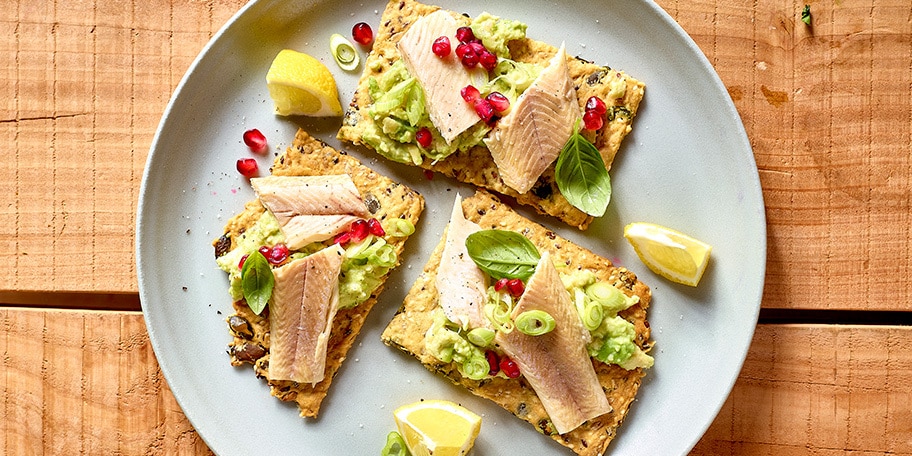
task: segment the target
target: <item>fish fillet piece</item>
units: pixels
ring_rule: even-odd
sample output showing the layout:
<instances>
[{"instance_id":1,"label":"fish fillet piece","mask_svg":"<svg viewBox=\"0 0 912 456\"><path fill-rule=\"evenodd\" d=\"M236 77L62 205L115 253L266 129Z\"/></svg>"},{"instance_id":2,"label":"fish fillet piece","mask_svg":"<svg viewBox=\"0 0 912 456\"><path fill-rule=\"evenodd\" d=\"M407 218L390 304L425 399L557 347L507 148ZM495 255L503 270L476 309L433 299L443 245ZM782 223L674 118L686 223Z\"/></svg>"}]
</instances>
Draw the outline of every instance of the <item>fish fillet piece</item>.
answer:
<instances>
[{"instance_id":1,"label":"fish fillet piece","mask_svg":"<svg viewBox=\"0 0 912 456\"><path fill-rule=\"evenodd\" d=\"M310 243L326 240L343 231L355 220L369 217L369 211L351 177L346 174L318 176L273 176L249 179L261 203L275 216L286 239L286 245L292 250L300 249Z\"/></svg>"},{"instance_id":2,"label":"fish fillet piece","mask_svg":"<svg viewBox=\"0 0 912 456\"><path fill-rule=\"evenodd\" d=\"M466 219L463 212L461 196L457 194L447 232L440 264L436 277L439 304L450 321L457 323L464 329L491 326L484 315L483 308L487 299L486 288L487 290L486 276L469 256L466 246L466 238L471 234L481 230L480 226Z\"/></svg>"},{"instance_id":3,"label":"fish fillet piece","mask_svg":"<svg viewBox=\"0 0 912 456\"><path fill-rule=\"evenodd\" d=\"M433 41L442 36L448 36L453 50L459 43L455 36L459 24L449 13L439 10L417 20L403 35L397 45L404 63L410 74L415 77L425 93L426 107L431 121L448 144L457 136L480 120L472 107L461 98L460 90L468 85L477 85L485 83L487 79L483 69L466 70L453 52L447 58L440 58L432 52Z\"/></svg>"},{"instance_id":4,"label":"fish fillet piece","mask_svg":"<svg viewBox=\"0 0 912 456\"><path fill-rule=\"evenodd\" d=\"M509 113L500 120L484 141L488 147L504 183L521 194L528 192L548 166L555 161L564 145L570 137L575 123L580 114L576 91L571 77L563 44L549 64L527 90L519 97Z\"/></svg>"},{"instance_id":5,"label":"fish fillet piece","mask_svg":"<svg viewBox=\"0 0 912 456\"><path fill-rule=\"evenodd\" d=\"M327 344L333 319L338 309L339 299L338 283L344 251L337 243L314 254L291 262L274 270L275 284L269 304L270 344L270 357L267 377L271 380L287 380L302 383L316 384L324 379Z\"/></svg>"},{"instance_id":6,"label":"fish fillet piece","mask_svg":"<svg viewBox=\"0 0 912 456\"><path fill-rule=\"evenodd\" d=\"M498 333L495 340L508 356L517 363L522 374L536 393L557 431L561 434L571 431L586 421L611 411L606 395L601 386L586 348L590 338L550 258L550 254L545 251L521 298L514 309L513 317L529 310L543 310L555 318L556 326L550 333L538 336L528 336L515 329L508 334Z\"/></svg>"}]
</instances>

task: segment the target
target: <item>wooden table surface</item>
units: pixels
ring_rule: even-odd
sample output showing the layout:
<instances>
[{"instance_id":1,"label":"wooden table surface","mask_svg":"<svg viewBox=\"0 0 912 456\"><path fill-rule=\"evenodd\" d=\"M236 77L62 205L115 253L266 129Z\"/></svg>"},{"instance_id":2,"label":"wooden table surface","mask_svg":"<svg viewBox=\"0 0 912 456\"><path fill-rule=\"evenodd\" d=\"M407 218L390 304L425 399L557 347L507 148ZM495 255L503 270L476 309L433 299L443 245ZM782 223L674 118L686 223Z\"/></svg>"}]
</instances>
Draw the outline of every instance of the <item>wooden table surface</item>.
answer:
<instances>
[{"instance_id":1,"label":"wooden table surface","mask_svg":"<svg viewBox=\"0 0 912 456\"><path fill-rule=\"evenodd\" d=\"M811 0L812 27L798 20L804 1L660 0L659 4L684 27L714 65L736 105L753 146L765 198L768 223L768 261L761 319L741 375L717 419L691 454L708 455L912 455L912 260L910 256L912 180L912 11L909 0ZM139 309L133 250L135 213L142 171L155 128L174 87L206 42L245 3L240 0L12 0L0 9L0 128L4 174L0 182L0 332L2 408L0 454L205 454L209 451L182 414L158 368Z\"/></svg>"}]
</instances>

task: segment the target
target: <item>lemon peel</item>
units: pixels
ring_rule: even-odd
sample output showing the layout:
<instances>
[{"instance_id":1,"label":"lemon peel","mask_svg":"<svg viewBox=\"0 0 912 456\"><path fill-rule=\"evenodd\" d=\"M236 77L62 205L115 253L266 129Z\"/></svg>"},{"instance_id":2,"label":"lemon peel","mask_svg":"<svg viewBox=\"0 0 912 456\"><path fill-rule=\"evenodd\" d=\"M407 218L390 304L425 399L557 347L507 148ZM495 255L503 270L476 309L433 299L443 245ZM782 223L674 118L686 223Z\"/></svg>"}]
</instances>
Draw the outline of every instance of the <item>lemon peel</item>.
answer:
<instances>
[{"instance_id":1,"label":"lemon peel","mask_svg":"<svg viewBox=\"0 0 912 456\"><path fill-rule=\"evenodd\" d=\"M673 282L690 286L697 286L708 264L712 246L676 230L652 223L642 222L636 222L627 225L624 230L624 236L633 247L640 260L651 270L657 274Z\"/></svg>"},{"instance_id":2,"label":"lemon peel","mask_svg":"<svg viewBox=\"0 0 912 456\"><path fill-rule=\"evenodd\" d=\"M342 111L335 79L329 69L318 60L312 56L285 48L277 54L266 75L267 88L275 106L276 114L284 116L299 115L315 117L323 117L342 116Z\"/></svg>"}]
</instances>

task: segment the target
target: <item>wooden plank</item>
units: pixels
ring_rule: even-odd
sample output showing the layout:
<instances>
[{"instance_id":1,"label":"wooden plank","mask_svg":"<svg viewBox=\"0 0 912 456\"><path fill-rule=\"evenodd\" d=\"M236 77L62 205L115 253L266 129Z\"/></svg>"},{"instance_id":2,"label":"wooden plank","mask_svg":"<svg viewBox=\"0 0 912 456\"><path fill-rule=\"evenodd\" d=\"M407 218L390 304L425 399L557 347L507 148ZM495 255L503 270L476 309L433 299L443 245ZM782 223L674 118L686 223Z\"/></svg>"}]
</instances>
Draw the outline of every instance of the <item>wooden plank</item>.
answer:
<instances>
[{"instance_id":1,"label":"wooden plank","mask_svg":"<svg viewBox=\"0 0 912 456\"><path fill-rule=\"evenodd\" d=\"M97 454L211 454L183 415L165 383L156 363L141 314L134 312L85 312L0 308L0 352L3 356L1 375L4 420L0 420L0 454L18 455Z\"/></svg>"},{"instance_id":2,"label":"wooden plank","mask_svg":"<svg viewBox=\"0 0 912 456\"><path fill-rule=\"evenodd\" d=\"M141 314L130 312L79 312L0 308L0 351L3 355L2 393L4 420L0 420L0 453L7 454L209 454L207 448L184 417L163 380L152 353ZM715 422L694 450L693 455L912 455L912 353L912 327L881 327L760 325L739 379Z\"/></svg>"},{"instance_id":3,"label":"wooden plank","mask_svg":"<svg viewBox=\"0 0 912 456\"><path fill-rule=\"evenodd\" d=\"M766 201L769 233L768 265L764 307L903 310L912 299L910 243L912 179L912 163L909 152L912 147L912 66L912 13L907 0L812 2L774 0L761 2L661 0L657 1L688 31L715 67L739 110L754 149ZM805 2L811 4L813 26L808 27L798 19Z\"/></svg>"},{"instance_id":4,"label":"wooden plank","mask_svg":"<svg viewBox=\"0 0 912 456\"><path fill-rule=\"evenodd\" d=\"M234 0L198 2L162 0L124 2L117 0L75 1L69 0L42 1L18 0L4 8L0 21L0 51L5 56L0 73L0 135L12 160L4 162L13 167L8 178L0 179L0 261L9 266L0 273L0 291L15 292L65 291L136 292L133 229L141 175L152 136L173 89L203 45L246 0Z\"/></svg>"},{"instance_id":5,"label":"wooden plank","mask_svg":"<svg viewBox=\"0 0 912 456\"><path fill-rule=\"evenodd\" d=\"M797 21L802 2L779 0L764 2L660 0L660 4L688 31L715 66L740 112L753 145L766 197L770 245L764 307L897 310L912 300L912 232L912 157L912 89L906 81L912 80L912 22L907 0L848 0L812 4L813 28ZM69 291L136 292L132 231L142 168L158 119L173 89L202 45L245 1L195 2L175 0L130 1L98 0L91 2L18 0L0 16L0 49L7 57L0 72L0 136L11 146L12 179L0 179L0 261L11 266L0 270L0 291Z\"/></svg>"}]
</instances>

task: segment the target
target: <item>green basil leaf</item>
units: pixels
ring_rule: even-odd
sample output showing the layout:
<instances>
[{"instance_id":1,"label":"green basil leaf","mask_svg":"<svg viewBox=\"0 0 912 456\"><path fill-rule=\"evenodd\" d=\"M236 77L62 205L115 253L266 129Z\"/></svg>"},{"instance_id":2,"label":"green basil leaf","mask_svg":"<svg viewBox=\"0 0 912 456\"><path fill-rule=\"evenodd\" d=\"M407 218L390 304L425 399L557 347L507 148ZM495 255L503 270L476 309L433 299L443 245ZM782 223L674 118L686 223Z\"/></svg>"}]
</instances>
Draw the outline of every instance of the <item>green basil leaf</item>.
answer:
<instances>
[{"instance_id":1,"label":"green basil leaf","mask_svg":"<svg viewBox=\"0 0 912 456\"><path fill-rule=\"evenodd\" d=\"M555 178L561 194L575 207L590 215L598 217L604 215L611 197L611 187L610 178L601 155L592 143L575 131L563 148L557 160L555 171Z\"/></svg>"},{"instance_id":2,"label":"green basil leaf","mask_svg":"<svg viewBox=\"0 0 912 456\"><path fill-rule=\"evenodd\" d=\"M255 251L247 256L249 257L245 261L241 273L241 282L243 295L249 307L255 314L259 315L267 305L268 301L271 296L275 282L275 278L266 258L259 251Z\"/></svg>"},{"instance_id":3,"label":"green basil leaf","mask_svg":"<svg viewBox=\"0 0 912 456\"><path fill-rule=\"evenodd\" d=\"M466 245L469 256L482 270L495 279L508 278L518 278L524 280L528 278L533 274L540 257L538 250L526 237L513 231L497 230L482 230L469 235L466 240Z\"/></svg>"}]
</instances>

